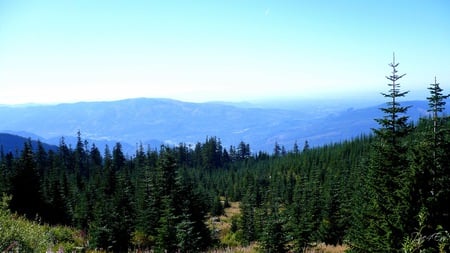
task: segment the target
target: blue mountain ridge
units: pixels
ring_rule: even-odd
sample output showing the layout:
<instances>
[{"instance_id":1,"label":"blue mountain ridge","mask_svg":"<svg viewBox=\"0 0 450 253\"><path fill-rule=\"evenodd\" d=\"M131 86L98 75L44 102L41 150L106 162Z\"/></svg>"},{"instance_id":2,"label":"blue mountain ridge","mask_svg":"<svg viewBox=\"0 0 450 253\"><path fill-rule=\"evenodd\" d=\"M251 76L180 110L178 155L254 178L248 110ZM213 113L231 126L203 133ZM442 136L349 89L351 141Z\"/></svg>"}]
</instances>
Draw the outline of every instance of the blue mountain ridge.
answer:
<instances>
[{"instance_id":1,"label":"blue mountain ridge","mask_svg":"<svg viewBox=\"0 0 450 253\"><path fill-rule=\"evenodd\" d=\"M306 140L312 147L350 139L370 132L377 124L374 119L382 117L381 107L386 107L386 104L354 109L341 109L325 108L321 103L283 109L270 108L248 105L216 102L202 103L193 103L167 99L137 98L106 102L83 102L52 105L10 106L0 106L0 131L38 139L49 144L58 145L64 136L65 142L73 146L76 142L76 135L79 130L82 138L102 149L107 145L111 148L119 141L127 154L133 155L138 145L157 149L162 144L176 145L180 143L193 144L204 141L208 137L218 137L226 149L231 145L236 146L242 141L249 144L253 152L264 151L271 153L276 143L290 150L296 141L301 148ZM404 101L402 106L411 106L407 113L413 121L427 114L428 101Z\"/></svg>"},{"instance_id":2,"label":"blue mountain ridge","mask_svg":"<svg viewBox=\"0 0 450 253\"><path fill-rule=\"evenodd\" d=\"M30 141L33 152L38 150L38 139L32 138L31 136L26 138L22 136L17 135L8 133L0 133L0 146L1 152L5 155L8 153L12 153L14 156L18 156L23 149L26 142ZM57 146L48 144L47 143L41 142L42 147L46 150L51 150L55 151L59 148Z\"/></svg>"}]
</instances>

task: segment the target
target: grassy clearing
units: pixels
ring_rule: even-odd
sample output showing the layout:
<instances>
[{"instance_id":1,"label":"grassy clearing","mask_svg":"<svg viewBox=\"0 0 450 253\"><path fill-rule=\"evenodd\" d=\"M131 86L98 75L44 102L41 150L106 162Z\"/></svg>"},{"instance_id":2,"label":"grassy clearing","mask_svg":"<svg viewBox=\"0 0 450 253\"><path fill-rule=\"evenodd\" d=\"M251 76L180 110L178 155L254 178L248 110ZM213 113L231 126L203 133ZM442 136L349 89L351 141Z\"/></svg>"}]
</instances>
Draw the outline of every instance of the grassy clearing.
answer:
<instances>
[{"instance_id":1,"label":"grassy clearing","mask_svg":"<svg viewBox=\"0 0 450 253\"><path fill-rule=\"evenodd\" d=\"M240 202L229 202L230 206L229 208L225 208L224 214L219 217L214 217L210 219L209 226L216 231L219 239L224 248L220 249L216 249L208 251L208 253L229 253L233 252L240 253L252 253L261 252L259 249L257 244L253 244L245 247L241 246L239 240L239 232L235 233L231 231L232 222L237 220L240 214ZM321 244L319 244L307 250L303 253L344 253L348 248L345 246L340 245L336 246Z\"/></svg>"},{"instance_id":2,"label":"grassy clearing","mask_svg":"<svg viewBox=\"0 0 450 253\"><path fill-rule=\"evenodd\" d=\"M210 253L258 253L257 247L254 245L250 245L246 247L241 246L233 247L229 247L222 249L215 249L207 252Z\"/></svg>"},{"instance_id":3,"label":"grassy clearing","mask_svg":"<svg viewBox=\"0 0 450 253\"><path fill-rule=\"evenodd\" d=\"M306 249L308 250L304 253L344 253L348 248L348 247L340 245L336 246L321 244L318 245L310 249Z\"/></svg>"}]
</instances>

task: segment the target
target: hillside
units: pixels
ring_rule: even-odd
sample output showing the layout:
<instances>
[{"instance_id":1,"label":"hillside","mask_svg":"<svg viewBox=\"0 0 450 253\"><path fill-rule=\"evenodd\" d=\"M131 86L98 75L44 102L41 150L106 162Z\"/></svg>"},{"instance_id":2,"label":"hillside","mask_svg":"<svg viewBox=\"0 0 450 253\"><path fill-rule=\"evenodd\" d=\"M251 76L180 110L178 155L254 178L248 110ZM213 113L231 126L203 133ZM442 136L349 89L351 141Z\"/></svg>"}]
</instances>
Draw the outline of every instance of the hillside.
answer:
<instances>
[{"instance_id":1,"label":"hillside","mask_svg":"<svg viewBox=\"0 0 450 253\"><path fill-rule=\"evenodd\" d=\"M21 151L23 149L24 143L28 141L28 138L12 134L6 133L0 133L0 146L4 154L10 152L15 155L16 153ZM58 146L52 145L51 145L41 142L41 143L45 150L56 150ZM38 144L38 140L36 139L31 139L31 143L33 150L37 150Z\"/></svg>"},{"instance_id":2,"label":"hillside","mask_svg":"<svg viewBox=\"0 0 450 253\"><path fill-rule=\"evenodd\" d=\"M276 142L290 150L296 141L300 146L307 140L311 146L316 146L348 139L370 131L376 124L373 119L380 116L379 106L365 108L338 110L333 107L325 107L320 104L305 105L290 109L280 109L257 107L253 105L225 103L190 103L167 99L151 99L141 98L107 102L87 102L67 104L22 106L20 107L0 106L0 114L3 119L0 123L0 132L23 132L32 134L20 134L24 137L37 134L45 142L58 145L62 136L66 137L66 142L73 144L78 131L90 142L102 148L107 144L111 146L120 141L127 153L133 153L138 143L155 148L159 147L161 143L174 144L183 143L194 144L210 136L218 136L224 146L238 145L241 140L250 144L254 152L261 150L271 152ZM412 119L416 119L421 115L425 115L427 106L426 101L414 101L405 103L412 106L409 112Z\"/></svg>"}]
</instances>

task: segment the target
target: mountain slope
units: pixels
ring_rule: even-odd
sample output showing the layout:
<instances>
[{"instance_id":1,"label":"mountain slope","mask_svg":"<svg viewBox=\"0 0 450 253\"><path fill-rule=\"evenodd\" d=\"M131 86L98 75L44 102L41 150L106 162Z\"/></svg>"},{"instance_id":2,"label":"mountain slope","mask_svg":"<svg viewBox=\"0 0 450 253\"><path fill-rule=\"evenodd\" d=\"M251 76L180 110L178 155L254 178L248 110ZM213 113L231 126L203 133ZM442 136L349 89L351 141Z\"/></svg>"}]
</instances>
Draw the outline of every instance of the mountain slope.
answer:
<instances>
[{"instance_id":1,"label":"mountain slope","mask_svg":"<svg viewBox=\"0 0 450 253\"><path fill-rule=\"evenodd\" d=\"M70 137L75 136L79 130L83 137L99 147L106 144L112 146L116 142L121 142L131 153L136 149L136 145L140 143L156 148L162 143L175 144L182 142L187 144L202 141L209 136L215 136L220 138L225 148L231 145L238 145L241 140L250 144L253 151L261 150L271 152L276 142L290 150L296 141L300 145L307 139L311 145L319 145L351 138L370 131L376 124L373 119L381 116L379 108L385 105L360 109L350 109L338 112L330 110L325 112L318 106L303 107L295 110L261 108L237 106L221 103L190 103L167 99L149 99L141 98L107 102L87 102L68 104L16 107L0 106L0 115L3 119L0 123L0 130L24 131L41 136L49 143L58 144L61 136ZM425 115L427 106L426 101L404 102L412 107L410 111L412 119L416 119L419 115Z\"/></svg>"},{"instance_id":2,"label":"mountain slope","mask_svg":"<svg viewBox=\"0 0 450 253\"><path fill-rule=\"evenodd\" d=\"M3 153L4 154L11 152L13 155L17 155L22 150L23 150L24 145L28 140L28 138L12 134L6 133L0 133L0 146ZM48 151L49 150L56 150L58 146L51 145L41 142L42 147ZM38 145L38 141L36 139L32 139L31 141L31 145L33 150L37 150Z\"/></svg>"}]
</instances>

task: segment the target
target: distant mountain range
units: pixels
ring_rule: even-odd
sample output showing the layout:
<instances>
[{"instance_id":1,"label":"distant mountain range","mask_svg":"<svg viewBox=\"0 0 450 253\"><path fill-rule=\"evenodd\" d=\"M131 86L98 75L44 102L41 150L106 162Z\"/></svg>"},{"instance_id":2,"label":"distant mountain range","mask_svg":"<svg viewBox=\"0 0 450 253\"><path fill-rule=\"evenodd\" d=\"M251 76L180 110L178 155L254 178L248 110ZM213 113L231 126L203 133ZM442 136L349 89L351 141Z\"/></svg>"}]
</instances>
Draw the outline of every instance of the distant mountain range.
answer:
<instances>
[{"instance_id":1,"label":"distant mountain range","mask_svg":"<svg viewBox=\"0 0 450 253\"><path fill-rule=\"evenodd\" d=\"M311 146L316 146L349 139L369 132L377 125L374 119L383 116L379 108L385 104L365 108L338 110L334 108L325 108L320 104L313 104L290 109L279 109L258 107L250 104L215 103L192 103L166 99L137 98L110 102L86 102L52 105L0 106L0 132L12 134L48 143L57 146L64 135L66 143L75 145L77 132L81 131L81 136L101 149L106 145L112 147L119 141L129 155L133 155L137 145L142 144L146 147L157 148L162 144L176 144L180 143L193 144L204 141L208 137L219 137L223 146L227 148L231 145L237 146L241 140L249 144L253 152L262 151L272 152L276 142L290 151L296 141L301 148L306 139ZM401 104L411 106L408 114L413 121L427 114L427 101L409 101Z\"/></svg>"},{"instance_id":2,"label":"distant mountain range","mask_svg":"<svg viewBox=\"0 0 450 253\"><path fill-rule=\"evenodd\" d=\"M30 139L21 136L5 133L0 133L0 148L4 155L10 152L15 156L20 155L20 153L23 149L25 143ZM41 142L42 147L46 150L57 150L58 147L54 145L50 145L46 143ZM31 139L31 137L30 136L31 142L31 147L35 152L38 148L38 141L35 139Z\"/></svg>"}]
</instances>

